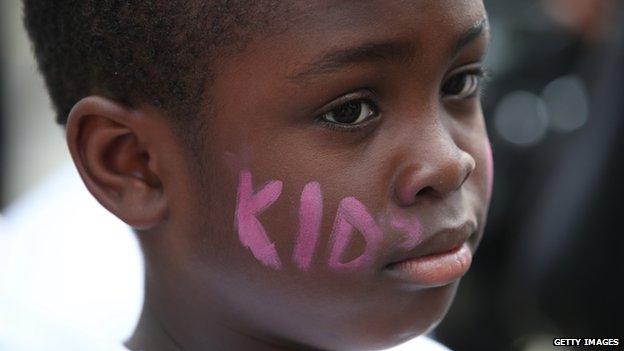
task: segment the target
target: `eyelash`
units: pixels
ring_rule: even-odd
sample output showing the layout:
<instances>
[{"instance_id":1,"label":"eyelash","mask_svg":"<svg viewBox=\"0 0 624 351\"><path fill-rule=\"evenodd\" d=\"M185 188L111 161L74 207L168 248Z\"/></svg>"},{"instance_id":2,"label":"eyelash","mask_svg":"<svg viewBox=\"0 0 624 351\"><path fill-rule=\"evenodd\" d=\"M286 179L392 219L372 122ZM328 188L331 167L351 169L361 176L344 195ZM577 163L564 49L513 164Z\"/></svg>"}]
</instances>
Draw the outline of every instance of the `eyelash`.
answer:
<instances>
[{"instance_id":1,"label":"eyelash","mask_svg":"<svg viewBox=\"0 0 624 351\"><path fill-rule=\"evenodd\" d=\"M380 117L380 110L376 103L369 98L346 96L339 100L338 104L326 112L317 117L317 122L330 129L339 131L354 132L361 130ZM478 67L459 72L449 77L443 84L441 88L441 94L442 98L458 101L463 101L470 100L480 95L483 81L489 77L488 71L482 67ZM338 109L343 108L350 103L358 103L361 107L364 103L370 108L371 112L370 116L363 121L355 124L335 122L327 120L325 117L330 114L335 113ZM464 96L452 95L444 95L443 91L446 85L454 78L462 77L463 76L473 79L469 93Z\"/></svg>"},{"instance_id":2,"label":"eyelash","mask_svg":"<svg viewBox=\"0 0 624 351\"><path fill-rule=\"evenodd\" d=\"M443 98L445 98L459 101L468 100L480 95L481 89L482 91L483 80L489 78L488 70L482 67L478 67L459 72L449 77L443 84L441 88L441 94ZM469 93L464 94L463 96L458 95L444 95L443 91L445 87L452 79L457 78L463 76L473 79Z\"/></svg>"},{"instance_id":3,"label":"eyelash","mask_svg":"<svg viewBox=\"0 0 624 351\"><path fill-rule=\"evenodd\" d=\"M317 117L316 121L325 127L333 130L351 132L355 132L364 128L376 120L380 117L380 110L376 103L370 98L366 97L362 97L362 94L359 94L359 98L355 93L342 98L331 108L327 112L323 113ZM365 120L356 124L343 123L327 120L326 116L336 113L339 109L356 102L360 107L360 114L362 109L362 105L366 105L371 112Z\"/></svg>"}]
</instances>

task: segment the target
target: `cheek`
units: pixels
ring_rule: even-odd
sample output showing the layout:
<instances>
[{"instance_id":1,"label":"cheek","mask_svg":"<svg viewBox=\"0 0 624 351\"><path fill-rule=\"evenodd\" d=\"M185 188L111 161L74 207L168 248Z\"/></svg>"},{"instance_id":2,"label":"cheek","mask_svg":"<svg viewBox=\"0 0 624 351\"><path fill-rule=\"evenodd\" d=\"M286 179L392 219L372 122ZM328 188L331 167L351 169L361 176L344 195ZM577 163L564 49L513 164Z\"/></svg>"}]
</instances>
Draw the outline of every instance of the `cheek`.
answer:
<instances>
[{"instance_id":1,"label":"cheek","mask_svg":"<svg viewBox=\"0 0 624 351\"><path fill-rule=\"evenodd\" d=\"M293 260L301 270L309 270L317 245L320 234L323 212L323 199L320 184L317 182L307 183L302 192L299 211L299 228L293 254Z\"/></svg>"},{"instance_id":2,"label":"cheek","mask_svg":"<svg viewBox=\"0 0 624 351\"><path fill-rule=\"evenodd\" d=\"M403 249L408 251L413 249L421 243L423 239L422 234L422 226L421 222L418 217L414 217L394 216L391 221L390 224L392 227L403 233L405 237L403 242L400 247Z\"/></svg>"},{"instance_id":3,"label":"cheek","mask_svg":"<svg viewBox=\"0 0 624 351\"><path fill-rule=\"evenodd\" d=\"M476 187L474 190L476 194L486 207L488 205L491 197L494 178L493 151L483 119L479 119L477 123L473 126L472 131L468 138L463 141L462 148L471 154L475 161L475 168L471 177Z\"/></svg>"},{"instance_id":4,"label":"cheek","mask_svg":"<svg viewBox=\"0 0 624 351\"><path fill-rule=\"evenodd\" d=\"M313 266L323 266L336 271L354 270L371 266L375 263L375 258L382 245L383 231L364 204L353 196L341 199L335 213L324 213L323 195L321 185L314 181L307 183L303 188L297 201L287 194L281 199L283 183L279 180L272 180L254 190L252 176L250 170L244 170L240 174L234 219L234 226L242 247L247 249L259 263L272 269L279 270L292 263L299 271L307 271ZM322 240L323 236L322 224L324 216L333 223L328 240ZM354 256L351 243L358 240L364 244L364 248ZM411 231L420 231L411 223L399 221L396 225ZM294 216L290 205L298 201L298 215ZM265 211L273 216L263 216L261 221L259 216ZM292 221L299 219L295 230ZM293 252L284 252L291 248ZM277 241L282 246L276 247ZM295 242L288 246L287 242ZM410 247L416 243L409 243Z\"/></svg>"},{"instance_id":5,"label":"cheek","mask_svg":"<svg viewBox=\"0 0 624 351\"><path fill-rule=\"evenodd\" d=\"M494 174L493 161L493 154L490 142L486 139L484 150L485 159L484 161L485 175L487 191L487 198L490 199L493 185Z\"/></svg>"},{"instance_id":6,"label":"cheek","mask_svg":"<svg viewBox=\"0 0 624 351\"><path fill-rule=\"evenodd\" d=\"M370 265L374 262L374 258L381 245L383 238L383 233L372 216L366 208L360 201L353 197L348 197L341 201L337 211L331 238L331 248L329 262L330 267L336 269L356 269L361 267ZM342 261L343 255L347 251L349 242L352 238L355 230L359 231L365 240L365 247L363 252L357 257L347 262Z\"/></svg>"},{"instance_id":7,"label":"cheek","mask_svg":"<svg viewBox=\"0 0 624 351\"><path fill-rule=\"evenodd\" d=\"M245 247L250 249L256 259L265 265L275 269L280 269L282 265L274 243L270 240L264 227L259 221L258 216L276 201L282 193L282 181L271 181L255 193L252 184L252 177L250 171L243 171L240 175L240 181L237 194L237 202L235 216L235 227L238 233L241 244Z\"/></svg>"}]
</instances>

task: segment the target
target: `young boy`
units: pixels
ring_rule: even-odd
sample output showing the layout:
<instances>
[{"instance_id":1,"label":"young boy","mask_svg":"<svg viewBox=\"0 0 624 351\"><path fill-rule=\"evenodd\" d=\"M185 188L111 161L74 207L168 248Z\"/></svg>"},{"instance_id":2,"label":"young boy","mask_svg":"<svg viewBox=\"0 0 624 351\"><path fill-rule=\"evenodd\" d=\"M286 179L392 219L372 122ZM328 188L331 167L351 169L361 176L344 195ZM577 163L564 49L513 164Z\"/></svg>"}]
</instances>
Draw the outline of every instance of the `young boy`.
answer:
<instances>
[{"instance_id":1,"label":"young boy","mask_svg":"<svg viewBox=\"0 0 624 351\"><path fill-rule=\"evenodd\" d=\"M133 350L370 350L392 347L432 330L443 317L481 239L489 201L492 177L491 153L479 101L480 82L488 39L487 15L480 0L358 1L123 1L107 0L59 1L25 0L25 22L61 124L66 125L68 145L76 167L88 189L103 206L131 226L139 238L146 263L145 302L141 319L127 346Z\"/></svg>"}]
</instances>

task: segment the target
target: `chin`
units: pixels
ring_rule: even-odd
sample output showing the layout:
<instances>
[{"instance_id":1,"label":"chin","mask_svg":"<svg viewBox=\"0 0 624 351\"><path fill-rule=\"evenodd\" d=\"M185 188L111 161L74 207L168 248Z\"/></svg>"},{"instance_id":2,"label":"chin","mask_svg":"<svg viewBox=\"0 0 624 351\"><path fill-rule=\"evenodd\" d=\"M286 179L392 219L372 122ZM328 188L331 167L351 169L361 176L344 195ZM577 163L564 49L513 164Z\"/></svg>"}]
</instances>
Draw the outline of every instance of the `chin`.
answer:
<instances>
[{"instance_id":1,"label":"chin","mask_svg":"<svg viewBox=\"0 0 624 351\"><path fill-rule=\"evenodd\" d=\"M446 315L452 303L459 281L444 286L412 291L408 300L404 296L394 299L390 297L381 307L363 312L356 317L352 317L351 322L344 332L333 331L333 342L323 345L319 345L321 349L344 350L344 351L381 350L397 346L414 338L428 333L438 326Z\"/></svg>"}]
</instances>

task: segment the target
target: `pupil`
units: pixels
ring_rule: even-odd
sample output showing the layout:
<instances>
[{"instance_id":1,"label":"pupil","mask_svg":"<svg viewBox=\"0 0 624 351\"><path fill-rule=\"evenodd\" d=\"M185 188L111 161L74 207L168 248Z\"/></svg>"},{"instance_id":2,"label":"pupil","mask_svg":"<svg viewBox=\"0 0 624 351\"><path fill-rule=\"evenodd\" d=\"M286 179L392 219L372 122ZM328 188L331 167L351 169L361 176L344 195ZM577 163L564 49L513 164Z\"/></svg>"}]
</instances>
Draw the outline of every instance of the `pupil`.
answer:
<instances>
[{"instance_id":1,"label":"pupil","mask_svg":"<svg viewBox=\"0 0 624 351\"><path fill-rule=\"evenodd\" d=\"M450 79L447 83L445 89L445 93L451 95L456 95L462 92L466 84L467 76L468 75L463 74L462 75L456 76Z\"/></svg>"},{"instance_id":2,"label":"pupil","mask_svg":"<svg viewBox=\"0 0 624 351\"><path fill-rule=\"evenodd\" d=\"M351 123L355 122L358 118L361 112L361 103L354 101L350 101L338 107L334 112L334 121L341 123Z\"/></svg>"}]
</instances>

